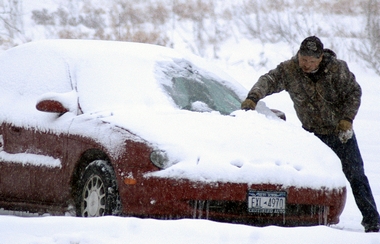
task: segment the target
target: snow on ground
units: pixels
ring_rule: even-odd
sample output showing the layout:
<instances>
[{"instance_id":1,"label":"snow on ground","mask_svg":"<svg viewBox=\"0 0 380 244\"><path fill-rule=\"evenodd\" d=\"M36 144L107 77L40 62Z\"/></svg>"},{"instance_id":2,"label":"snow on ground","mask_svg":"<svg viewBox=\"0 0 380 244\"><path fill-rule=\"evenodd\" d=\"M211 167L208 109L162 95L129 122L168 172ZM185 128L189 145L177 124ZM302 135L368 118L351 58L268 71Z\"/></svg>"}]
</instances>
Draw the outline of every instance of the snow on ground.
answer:
<instances>
[{"instance_id":1,"label":"snow on ground","mask_svg":"<svg viewBox=\"0 0 380 244\"><path fill-rule=\"evenodd\" d=\"M5 216L0 219L0 234L1 238L0 243L22 244L27 243L50 244L105 244L136 243L175 244L179 243L190 244L194 243L199 244L205 243L210 244L238 243L273 244L281 243L286 244L295 244L332 243L336 244L363 243L373 244L380 243L379 234L365 234L354 231L344 231L324 226L312 227L284 228L272 226L260 228L241 225L226 224L203 220L144 220L136 218L129 218L107 217L88 219L68 217L52 217L26 218Z\"/></svg>"}]
</instances>

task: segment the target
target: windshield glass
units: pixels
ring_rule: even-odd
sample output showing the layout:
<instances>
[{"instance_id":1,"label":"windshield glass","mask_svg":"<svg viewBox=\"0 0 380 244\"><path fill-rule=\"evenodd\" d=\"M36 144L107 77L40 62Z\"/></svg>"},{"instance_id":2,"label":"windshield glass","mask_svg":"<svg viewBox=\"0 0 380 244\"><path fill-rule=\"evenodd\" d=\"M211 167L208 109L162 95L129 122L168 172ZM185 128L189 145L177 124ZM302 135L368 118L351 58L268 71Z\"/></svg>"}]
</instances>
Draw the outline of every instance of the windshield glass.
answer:
<instances>
[{"instance_id":1,"label":"windshield glass","mask_svg":"<svg viewBox=\"0 0 380 244\"><path fill-rule=\"evenodd\" d=\"M186 110L203 112L218 111L222 114L227 115L236 110L240 109L241 102L238 95L231 89L224 85L222 81L196 70L188 63L182 62L177 66L168 68L164 73L167 75L170 82L166 82L163 86L168 94L180 109L186 109Z\"/></svg>"}]
</instances>

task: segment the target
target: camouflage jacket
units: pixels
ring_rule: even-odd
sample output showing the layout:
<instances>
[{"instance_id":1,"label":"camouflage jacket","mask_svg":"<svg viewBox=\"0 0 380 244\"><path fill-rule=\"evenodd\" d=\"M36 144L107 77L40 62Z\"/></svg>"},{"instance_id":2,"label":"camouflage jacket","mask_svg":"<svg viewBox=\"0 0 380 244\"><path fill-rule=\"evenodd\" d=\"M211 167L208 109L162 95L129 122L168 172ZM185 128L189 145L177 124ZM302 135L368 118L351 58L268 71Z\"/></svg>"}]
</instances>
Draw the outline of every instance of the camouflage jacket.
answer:
<instances>
[{"instance_id":1,"label":"camouflage jacket","mask_svg":"<svg viewBox=\"0 0 380 244\"><path fill-rule=\"evenodd\" d=\"M325 49L323 59L320 64L318 71L313 74L307 74L302 71L298 64L298 54L289 60L281 63L275 68L259 78L258 82L254 85L248 94L248 98L256 102L268 95L285 90L288 92L294 104L295 111L302 124L304 129L317 134L331 134L335 132L339 120L345 119L352 122L356 115L360 105L361 93L361 89L355 78L344 61L337 59L335 53L329 49Z\"/></svg>"}]
</instances>

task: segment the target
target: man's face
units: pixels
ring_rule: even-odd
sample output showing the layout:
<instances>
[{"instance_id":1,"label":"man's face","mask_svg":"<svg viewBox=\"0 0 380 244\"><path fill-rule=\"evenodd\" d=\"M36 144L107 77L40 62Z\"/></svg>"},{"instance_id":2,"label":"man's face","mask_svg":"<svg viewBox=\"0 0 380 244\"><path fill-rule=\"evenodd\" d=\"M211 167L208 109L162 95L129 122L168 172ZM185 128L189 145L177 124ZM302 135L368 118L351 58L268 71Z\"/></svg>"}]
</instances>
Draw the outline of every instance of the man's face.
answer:
<instances>
[{"instance_id":1,"label":"man's face","mask_svg":"<svg viewBox=\"0 0 380 244\"><path fill-rule=\"evenodd\" d=\"M317 70L322 60L323 56L323 54L322 53L321 57L317 58L310 56L303 56L299 54L298 53L299 64L300 68L306 73L310 73Z\"/></svg>"}]
</instances>

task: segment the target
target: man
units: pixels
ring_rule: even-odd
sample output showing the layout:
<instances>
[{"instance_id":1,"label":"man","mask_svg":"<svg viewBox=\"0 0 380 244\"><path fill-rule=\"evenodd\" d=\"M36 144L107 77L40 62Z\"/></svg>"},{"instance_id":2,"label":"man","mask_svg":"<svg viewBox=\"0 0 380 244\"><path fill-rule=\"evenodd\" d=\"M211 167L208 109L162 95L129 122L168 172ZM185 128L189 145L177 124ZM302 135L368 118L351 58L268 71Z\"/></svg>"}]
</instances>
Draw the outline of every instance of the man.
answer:
<instances>
[{"instance_id":1,"label":"man","mask_svg":"<svg viewBox=\"0 0 380 244\"><path fill-rule=\"evenodd\" d=\"M367 232L378 232L380 227L380 219L368 180L364 172L363 162L353 130L352 124L360 106L361 88L345 62L336 58L336 54L331 50L323 48L323 44L318 37L310 36L303 41L296 56L287 61L281 63L274 69L262 76L249 92L246 100L242 103L241 108L245 110L254 110L258 101L271 94L286 90L292 99L296 113L304 129L313 133L332 149L341 160L343 171L351 186L356 203L363 216L362 224Z\"/></svg>"}]
</instances>

